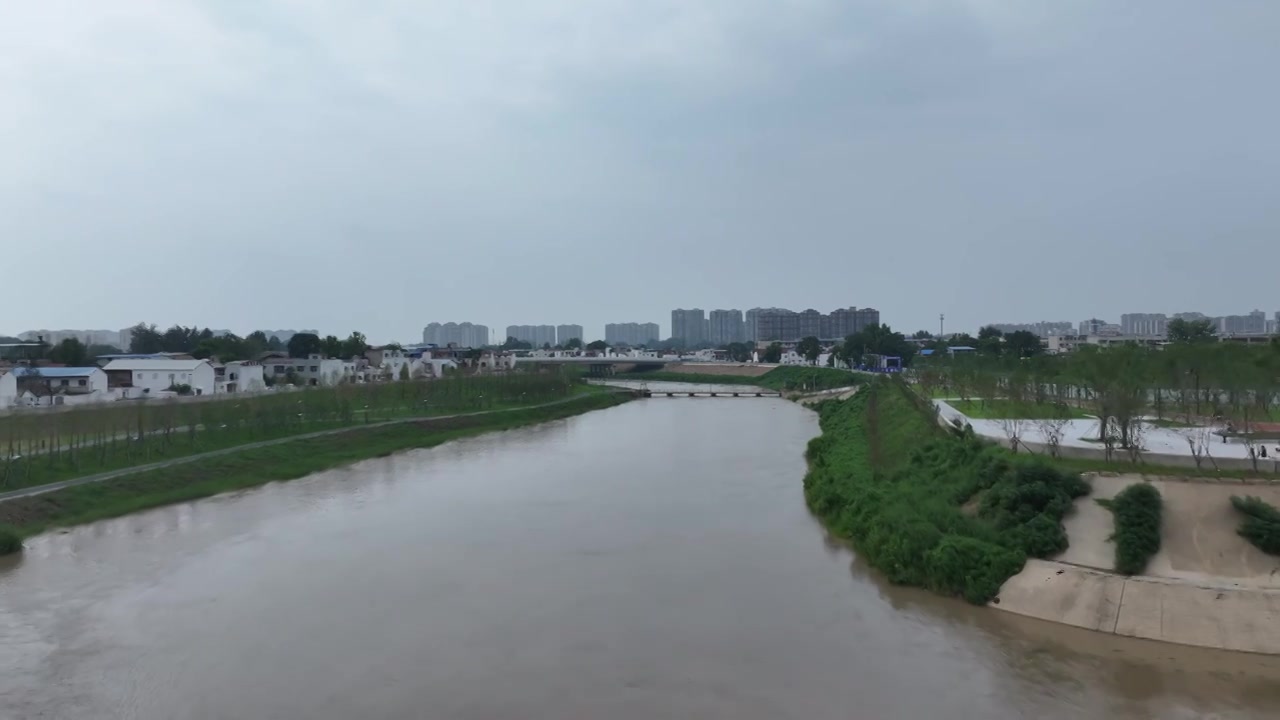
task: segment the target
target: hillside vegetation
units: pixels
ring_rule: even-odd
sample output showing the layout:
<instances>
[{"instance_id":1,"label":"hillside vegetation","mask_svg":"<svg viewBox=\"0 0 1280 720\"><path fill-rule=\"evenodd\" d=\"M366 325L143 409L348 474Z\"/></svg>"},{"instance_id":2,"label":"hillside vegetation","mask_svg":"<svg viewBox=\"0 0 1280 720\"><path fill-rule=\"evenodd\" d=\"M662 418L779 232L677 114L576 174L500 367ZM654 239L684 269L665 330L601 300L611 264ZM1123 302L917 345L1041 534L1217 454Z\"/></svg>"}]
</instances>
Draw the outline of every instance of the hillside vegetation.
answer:
<instances>
[{"instance_id":1,"label":"hillside vegetation","mask_svg":"<svg viewBox=\"0 0 1280 720\"><path fill-rule=\"evenodd\" d=\"M966 433L945 432L934 421L932 411L896 379L879 378L850 400L826 402L819 406L823 434L808 445L809 472L805 480L806 498L811 508L831 530L852 540L858 552L893 582L925 587L943 594L961 596L975 604L993 598L1004 581L1022 568L1027 557L1048 557L1068 547L1061 521L1073 499L1088 492L1086 482L1034 458L1013 456Z\"/></svg>"}]
</instances>

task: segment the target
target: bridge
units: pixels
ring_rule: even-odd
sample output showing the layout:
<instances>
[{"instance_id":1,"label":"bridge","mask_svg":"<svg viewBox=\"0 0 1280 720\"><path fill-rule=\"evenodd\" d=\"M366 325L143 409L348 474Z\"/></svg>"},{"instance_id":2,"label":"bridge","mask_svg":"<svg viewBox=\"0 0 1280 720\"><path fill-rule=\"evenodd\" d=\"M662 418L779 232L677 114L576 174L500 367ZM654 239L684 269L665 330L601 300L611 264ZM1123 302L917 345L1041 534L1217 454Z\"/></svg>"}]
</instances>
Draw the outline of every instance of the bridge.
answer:
<instances>
[{"instance_id":1,"label":"bridge","mask_svg":"<svg viewBox=\"0 0 1280 720\"><path fill-rule=\"evenodd\" d=\"M681 362L677 359L612 356L544 357L524 357L516 356L516 364L573 366L586 367L590 376L608 376L620 371L628 371L643 367L659 367Z\"/></svg>"},{"instance_id":2,"label":"bridge","mask_svg":"<svg viewBox=\"0 0 1280 720\"><path fill-rule=\"evenodd\" d=\"M642 388L636 391L640 396L648 398L667 397L719 397L723 398L732 397L736 398L741 397L782 397L782 393L778 391L750 389L734 390L719 390L715 391L703 390L660 390L656 391Z\"/></svg>"}]
</instances>

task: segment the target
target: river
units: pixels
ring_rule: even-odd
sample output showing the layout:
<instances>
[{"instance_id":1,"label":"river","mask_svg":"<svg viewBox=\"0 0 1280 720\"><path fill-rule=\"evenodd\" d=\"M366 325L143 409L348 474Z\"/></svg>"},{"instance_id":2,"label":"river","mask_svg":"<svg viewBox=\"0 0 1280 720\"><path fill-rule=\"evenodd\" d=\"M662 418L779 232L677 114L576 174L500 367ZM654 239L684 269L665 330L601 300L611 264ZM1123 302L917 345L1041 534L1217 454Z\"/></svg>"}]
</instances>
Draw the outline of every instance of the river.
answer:
<instances>
[{"instance_id":1,"label":"river","mask_svg":"<svg viewBox=\"0 0 1280 720\"><path fill-rule=\"evenodd\" d=\"M802 502L803 446L818 430L814 413L781 399L652 399L545 425L486 436L370 461L294 481L106 521L32 539L25 554L0 565L0 718L272 719L429 718L609 719L692 718L1122 718L1275 717L1280 714L1280 672L1271 658L1196 650L1066 629L885 584L821 529Z\"/></svg>"}]
</instances>

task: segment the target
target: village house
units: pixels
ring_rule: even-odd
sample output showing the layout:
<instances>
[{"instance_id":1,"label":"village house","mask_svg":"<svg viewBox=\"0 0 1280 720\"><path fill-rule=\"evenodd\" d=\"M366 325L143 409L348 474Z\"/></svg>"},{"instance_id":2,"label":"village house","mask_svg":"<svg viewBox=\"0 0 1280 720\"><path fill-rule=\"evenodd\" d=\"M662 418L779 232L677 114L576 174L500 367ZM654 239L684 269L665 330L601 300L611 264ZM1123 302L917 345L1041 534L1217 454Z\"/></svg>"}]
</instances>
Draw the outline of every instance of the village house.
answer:
<instances>
[{"instance_id":1,"label":"village house","mask_svg":"<svg viewBox=\"0 0 1280 720\"><path fill-rule=\"evenodd\" d=\"M351 374L355 372L356 364L333 358L328 358L320 354L312 354L305 358L291 358L278 353L266 353L259 361L265 377L269 377L275 382L287 382L291 375L299 385L314 386L333 386L344 380L354 380Z\"/></svg>"},{"instance_id":2,"label":"village house","mask_svg":"<svg viewBox=\"0 0 1280 720\"><path fill-rule=\"evenodd\" d=\"M215 366L215 393L257 392L266 389L264 370L261 364L251 361L234 361Z\"/></svg>"},{"instance_id":3,"label":"village house","mask_svg":"<svg viewBox=\"0 0 1280 720\"><path fill-rule=\"evenodd\" d=\"M216 374L212 364L205 360L183 360L164 358L113 359L104 368L110 388L132 388L140 391L143 396L154 395L182 386L189 386L194 395L209 395L216 391Z\"/></svg>"},{"instance_id":4,"label":"village house","mask_svg":"<svg viewBox=\"0 0 1280 720\"><path fill-rule=\"evenodd\" d=\"M93 367L58 367L48 366L36 367L16 366L6 374L12 378L17 398L16 404L11 398L8 403L28 406L74 404L105 401L110 399L107 377L101 368ZM0 404L6 402L0 398ZM0 395L6 394L0 390Z\"/></svg>"},{"instance_id":5,"label":"village house","mask_svg":"<svg viewBox=\"0 0 1280 720\"><path fill-rule=\"evenodd\" d=\"M17 404L18 400L17 380L17 376L10 371L0 372L0 409L10 408Z\"/></svg>"}]
</instances>

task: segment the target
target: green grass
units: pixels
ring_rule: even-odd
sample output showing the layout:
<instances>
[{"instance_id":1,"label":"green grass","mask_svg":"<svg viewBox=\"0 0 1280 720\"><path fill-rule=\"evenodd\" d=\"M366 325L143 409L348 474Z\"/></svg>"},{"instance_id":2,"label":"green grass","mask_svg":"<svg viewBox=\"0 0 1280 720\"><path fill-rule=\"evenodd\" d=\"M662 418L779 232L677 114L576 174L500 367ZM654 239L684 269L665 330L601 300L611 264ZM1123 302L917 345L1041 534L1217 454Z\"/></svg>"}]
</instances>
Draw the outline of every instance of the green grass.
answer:
<instances>
[{"instance_id":1,"label":"green grass","mask_svg":"<svg viewBox=\"0 0 1280 720\"><path fill-rule=\"evenodd\" d=\"M991 600L1005 580L1020 570L1028 555L1043 557L1063 550L1068 542L1060 521L1074 499L1089 488L1078 476L1063 472L1036 458L1012 455L976 438L971 432L949 433L936 426L931 409L897 379L881 378L851 399L819 404L822 434L808 445L809 472L805 479L805 495L811 509L833 532L851 539L860 554L895 583L921 586L979 604ZM972 499L979 498L977 514L961 510Z\"/></svg>"},{"instance_id":2,"label":"green grass","mask_svg":"<svg viewBox=\"0 0 1280 720\"><path fill-rule=\"evenodd\" d=\"M616 393L593 392L562 404L465 417L416 421L374 428L360 428L338 435L289 442L99 482L0 503L0 526L19 536L29 536L53 527L85 523L172 503L183 502L279 480L287 480L364 459L388 455L401 450L434 446L454 439L553 420L619 404L630 398ZM6 536L0 529L0 545Z\"/></svg>"},{"instance_id":3,"label":"green grass","mask_svg":"<svg viewBox=\"0 0 1280 720\"><path fill-rule=\"evenodd\" d=\"M1096 501L1113 512L1114 532L1111 538L1115 545L1115 570L1126 575L1142 574L1151 558L1159 551L1161 543L1162 501L1160 494L1152 484L1141 483L1128 486L1112 499Z\"/></svg>"},{"instance_id":4,"label":"green grass","mask_svg":"<svg viewBox=\"0 0 1280 720\"><path fill-rule=\"evenodd\" d=\"M1064 416L1068 418L1081 419L1089 417L1086 413L1075 407L1065 406L1058 408L1051 404L1019 403L1001 399L993 400L972 399L970 400L955 400L947 402L955 409L972 419L1000 419L1011 418L1034 419L1047 419Z\"/></svg>"},{"instance_id":5,"label":"green grass","mask_svg":"<svg viewBox=\"0 0 1280 720\"><path fill-rule=\"evenodd\" d=\"M1274 555L1280 555L1280 510L1256 497L1243 497L1232 496L1231 501L1233 506L1245 516L1237 532L1261 551Z\"/></svg>"},{"instance_id":6,"label":"green grass","mask_svg":"<svg viewBox=\"0 0 1280 720\"><path fill-rule=\"evenodd\" d=\"M347 397L330 388L286 393L288 413L273 409L267 414L254 397L243 401L222 400L186 405L137 406L134 411L142 414L138 422L148 421L142 442L129 441L128 435L138 436L136 429L128 426L95 427L91 433L83 430L107 415L98 407L68 412L15 415L4 418L8 427L0 427L0 491L20 489L263 441L405 418L435 416L489 410L504 410L553 401L578 394L602 392L606 389L545 377L531 376L504 380L485 377L475 382L447 380L374 386L368 394L364 388L351 388ZM5 437L2 431L35 422L62 422L48 441L22 444ZM159 416L165 413L172 432L165 433ZM276 406L283 405L279 396L267 399Z\"/></svg>"},{"instance_id":7,"label":"green grass","mask_svg":"<svg viewBox=\"0 0 1280 720\"><path fill-rule=\"evenodd\" d=\"M730 375L676 372L659 370L617 374L615 378L632 380L730 385L749 385L781 391L820 390L860 385L866 382L865 375L829 368L805 366L781 366L761 375L753 377Z\"/></svg>"}]
</instances>

